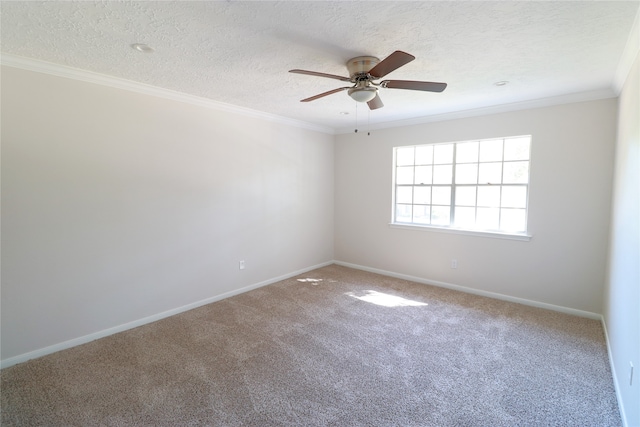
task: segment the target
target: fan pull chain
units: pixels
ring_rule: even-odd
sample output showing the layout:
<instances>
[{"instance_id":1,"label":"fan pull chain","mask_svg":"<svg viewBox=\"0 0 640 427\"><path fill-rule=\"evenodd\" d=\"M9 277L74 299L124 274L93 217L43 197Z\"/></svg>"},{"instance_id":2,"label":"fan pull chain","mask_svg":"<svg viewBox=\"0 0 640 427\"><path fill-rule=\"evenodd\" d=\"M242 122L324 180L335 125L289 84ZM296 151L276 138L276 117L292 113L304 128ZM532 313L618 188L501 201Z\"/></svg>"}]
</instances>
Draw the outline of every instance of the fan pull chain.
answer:
<instances>
[{"instance_id":1,"label":"fan pull chain","mask_svg":"<svg viewBox=\"0 0 640 427\"><path fill-rule=\"evenodd\" d=\"M370 117L371 119L371 112L369 108L367 111L367 136L370 136L371 122ZM356 124L354 132L358 134L358 103L356 103L356 111L355 118Z\"/></svg>"},{"instance_id":2,"label":"fan pull chain","mask_svg":"<svg viewBox=\"0 0 640 427\"><path fill-rule=\"evenodd\" d=\"M356 109L355 120L356 124L355 129L355 133L359 132L358 131L358 104L356 101Z\"/></svg>"}]
</instances>

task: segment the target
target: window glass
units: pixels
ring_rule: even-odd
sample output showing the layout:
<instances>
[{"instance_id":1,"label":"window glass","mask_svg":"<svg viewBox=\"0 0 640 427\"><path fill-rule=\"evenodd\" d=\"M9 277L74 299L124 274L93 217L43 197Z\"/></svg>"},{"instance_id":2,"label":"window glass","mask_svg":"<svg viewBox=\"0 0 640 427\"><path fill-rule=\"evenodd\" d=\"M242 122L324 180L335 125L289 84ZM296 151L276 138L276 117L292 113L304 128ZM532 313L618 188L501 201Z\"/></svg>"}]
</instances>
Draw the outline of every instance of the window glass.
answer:
<instances>
[{"instance_id":1,"label":"window glass","mask_svg":"<svg viewBox=\"0 0 640 427\"><path fill-rule=\"evenodd\" d=\"M447 206L432 206L432 213L431 224L438 225L450 225L450 208Z\"/></svg>"},{"instance_id":2,"label":"window glass","mask_svg":"<svg viewBox=\"0 0 640 427\"><path fill-rule=\"evenodd\" d=\"M396 184L404 185L409 184L413 184L414 168L413 166L403 166L401 167L397 167L396 172Z\"/></svg>"},{"instance_id":3,"label":"window glass","mask_svg":"<svg viewBox=\"0 0 640 427\"><path fill-rule=\"evenodd\" d=\"M505 140L504 147L504 161L523 160L529 160L530 144L530 137L518 137L516 138L509 138Z\"/></svg>"},{"instance_id":4,"label":"window glass","mask_svg":"<svg viewBox=\"0 0 640 427\"><path fill-rule=\"evenodd\" d=\"M517 162L504 162L504 170L503 183L528 183L528 171L529 161L519 161Z\"/></svg>"},{"instance_id":5,"label":"window glass","mask_svg":"<svg viewBox=\"0 0 640 427\"><path fill-rule=\"evenodd\" d=\"M494 162L496 163L480 163L479 166L478 183L483 184L500 184L502 179L502 163Z\"/></svg>"},{"instance_id":6,"label":"window glass","mask_svg":"<svg viewBox=\"0 0 640 427\"><path fill-rule=\"evenodd\" d=\"M499 139L500 140L485 140L480 142L480 152L479 161L482 162L503 161L502 151L503 145L503 140Z\"/></svg>"},{"instance_id":7,"label":"window glass","mask_svg":"<svg viewBox=\"0 0 640 427\"><path fill-rule=\"evenodd\" d=\"M414 206L414 214L413 221L414 223L423 224L429 224L430 222L430 206Z\"/></svg>"},{"instance_id":8,"label":"window glass","mask_svg":"<svg viewBox=\"0 0 640 427\"><path fill-rule=\"evenodd\" d=\"M415 171L415 184L432 184L433 167L431 166L416 166Z\"/></svg>"},{"instance_id":9,"label":"window glass","mask_svg":"<svg viewBox=\"0 0 640 427\"><path fill-rule=\"evenodd\" d=\"M452 184L452 171L453 165L438 165L433 167L433 184Z\"/></svg>"},{"instance_id":10,"label":"window glass","mask_svg":"<svg viewBox=\"0 0 640 427\"><path fill-rule=\"evenodd\" d=\"M434 164L444 164L453 163L453 156L454 144L440 144L434 146Z\"/></svg>"},{"instance_id":11,"label":"window glass","mask_svg":"<svg viewBox=\"0 0 640 427\"><path fill-rule=\"evenodd\" d=\"M405 204L409 204L413 203L412 190L413 187L405 186L401 186L397 188L396 193L396 203Z\"/></svg>"},{"instance_id":12,"label":"window glass","mask_svg":"<svg viewBox=\"0 0 640 427\"><path fill-rule=\"evenodd\" d=\"M475 225L475 213L476 209L472 207L456 207L455 214L455 225L458 227L469 228L473 228Z\"/></svg>"},{"instance_id":13,"label":"window glass","mask_svg":"<svg viewBox=\"0 0 640 427\"><path fill-rule=\"evenodd\" d=\"M514 208L526 208L527 190L526 186L505 186L502 188L501 203L501 207Z\"/></svg>"},{"instance_id":14,"label":"window glass","mask_svg":"<svg viewBox=\"0 0 640 427\"><path fill-rule=\"evenodd\" d=\"M414 147L400 147L396 149L396 166L414 165L414 153L415 151Z\"/></svg>"},{"instance_id":15,"label":"window glass","mask_svg":"<svg viewBox=\"0 0 640 427\"><path fill-rule=\"evenodd\" d=\"M466 141L453 143L400 147L395 147L394 222L484 231L495 231L521 234L527 231L528 190L530 170L531 135L475 141Z\"/></svg>"},{"instance_id":16,"label":"window glass","mask_svg":"<svg viewBox=\"0 0 640 427\"><path fill-rule=\"evenodd\" d=\"M436 186L432 188L432 203L438 205L449 205L451 202L451 187L445 186Z\"/></svg>"},{"instance_id":17,"label":"window glass","mask_svg":"<svg viewBox=\"0 0 640 427\"><path fill-rule=\"evenodd\" d=\"M476 184L478 180L478 166L477 162L472 164L460 164L456 165L456 173L455 180L456 184Z\"/></svg>"},{"instance_id":18,"label":"window glass","mask_svg":"<svg viewBox=\"0 0 640 427\"><path fill-rule=\"evenodd\" d=\"M525 231L526 215L526 211L523 209L501 209L501 213L500 230L505 231L520 232Z\"/></svg>"},{"instance_id":19,"label":"window glass","mask_svg":"<svg viewBox=\"0 0 640 427\"><path fill-rule=\"evenodd\" d=\"M455 202L456 206L476 206L476 186L460 186L456 188L455 198Z\"/></svg>"},{"instance_id":20,"label":"window glass","mask_svg":"<svg viewBox=\"0 0 640 427\"><path fill-rule=\"evenodd\" d=\"M431 187L427 186L415 186L414 189L414 197L413 202L416 204L421 204L425 205L431 203Z\"/></svg>"},{"instance_id":21,"label":"window glass","mask_svg":"<svg viewBox=\"0 0 640 427\"><path fill-rule=\"evenodd\" d=\"M499 208L485 208L477 207L477 224L481 229L488 230L497 230L499 226L499 216L500 212Z\"/></svg>"},{"instance_id":22,"label":"window glass","mask_svg":"<svg viewBox=\"0 0 640 427\"><path fill-rule=\"evenodd\" d=\"M425 146L420 146L416 147L415 152L415 165L431 165L433 162L433 145L427 145Z\"/></svg>"},{"instance_id":23,"label":"window glass","mask_svg":"<svg viewBox=\"0 0 640 427\"><path fill-rule=\"evenodd\" d=\"M477 206L488 207L500 207L501 194L500 187L496 186L478 186L478 193Z\"/></svg>"},{"instance_id":24,"label":"window glass","mask_svg":"<svg viewBox=\"0 0 640 427\"><path fill-rule=\"evenodd\" d=\"M479 142L475 141L470 142L458 143L456 147L456 163L469 163L478 162Z\"/></svg>"},{"instance_id":25,"label":"window glass","mask_svg":"<svg viewBox=\"0 0 640 427\"><path fill-rule=\"evenodd\" d=\"M396 221L399 222L403 222L410 223L412 219L412 205L402 204L396 204Z\"/></svg>"}]
</instances>

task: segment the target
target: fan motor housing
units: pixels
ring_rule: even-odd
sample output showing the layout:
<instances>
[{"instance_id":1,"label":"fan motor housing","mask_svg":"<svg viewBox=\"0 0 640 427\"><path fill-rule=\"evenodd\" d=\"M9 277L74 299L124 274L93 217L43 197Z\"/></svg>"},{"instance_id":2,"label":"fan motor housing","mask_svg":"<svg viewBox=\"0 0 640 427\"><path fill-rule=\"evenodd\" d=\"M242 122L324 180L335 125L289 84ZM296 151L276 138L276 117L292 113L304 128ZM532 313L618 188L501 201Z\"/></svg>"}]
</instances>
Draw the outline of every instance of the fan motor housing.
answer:
<instances>
[{"instance_id":1,"label":"fan motor housing","mask_svg":"<svg viewBox=\"0 0 640 427\"><path fill-rule=\"evenodd\" d=\"M380 62L380 58L369 56L359 56L361 57L356 57L349 60L346 65L349 72L350 78L353 80L360 76L366 76L367 73Z\"/></svg>"}]
</instances>

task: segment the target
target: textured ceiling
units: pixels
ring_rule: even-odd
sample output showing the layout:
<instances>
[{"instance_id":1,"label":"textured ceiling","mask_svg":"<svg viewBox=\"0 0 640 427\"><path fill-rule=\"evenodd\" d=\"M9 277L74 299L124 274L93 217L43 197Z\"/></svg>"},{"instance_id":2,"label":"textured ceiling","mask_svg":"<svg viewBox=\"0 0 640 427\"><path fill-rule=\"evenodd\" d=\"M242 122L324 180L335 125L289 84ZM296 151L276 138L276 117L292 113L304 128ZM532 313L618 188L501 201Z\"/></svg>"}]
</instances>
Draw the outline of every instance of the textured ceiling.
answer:
<instances>
[{"instance_id":1,"label":"textured ceiling","mask_svg":"<svg viewBox=\"0 0 640 427\"><path fill-rule=\"evenodd\" d=\"M60 2L2 1L0 5L2 52L117 77L335 129L352 128L356 120L373 124L590 91L613 90L614 77L640 3L635 1L464 2L362 2L255 1L137 2ZM380 89L385 108L369 112L365 104L357 105L344 91L306 104L298 100L345 85L338 80L288 73L290 69L298 68L347 76L346 61L354 56L373 55L382 59L397 49L416 55L416 60L388 75L387 79L420 80L447 82L449 86L442 94L391 89ZM155 52L143 54L131 48L132 43L147 43ZM507 86L494 86L497 81L509 81Z\"/></svg>"}]
</instances>

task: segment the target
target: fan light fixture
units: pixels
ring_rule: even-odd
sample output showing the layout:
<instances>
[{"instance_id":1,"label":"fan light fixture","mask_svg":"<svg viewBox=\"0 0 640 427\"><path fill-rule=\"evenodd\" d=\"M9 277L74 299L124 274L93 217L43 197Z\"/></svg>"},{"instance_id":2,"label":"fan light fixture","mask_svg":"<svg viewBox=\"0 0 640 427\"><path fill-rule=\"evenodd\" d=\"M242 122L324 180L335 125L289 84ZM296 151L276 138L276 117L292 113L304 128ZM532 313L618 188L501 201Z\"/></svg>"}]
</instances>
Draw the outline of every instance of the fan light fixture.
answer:
<instances>
[{"instance_id":1,"label":"fan light fixture","mask_svg":"<svg viewBox=\"0 0 640 427\"><path fill-rule=\"evenodd\" d=\"M370 87L359 87L353 88L348 91L349 96L353 99L358 102L368 102L375 98L377 94L377 88L368 86Z\"/></svg>"}]
</instances>

